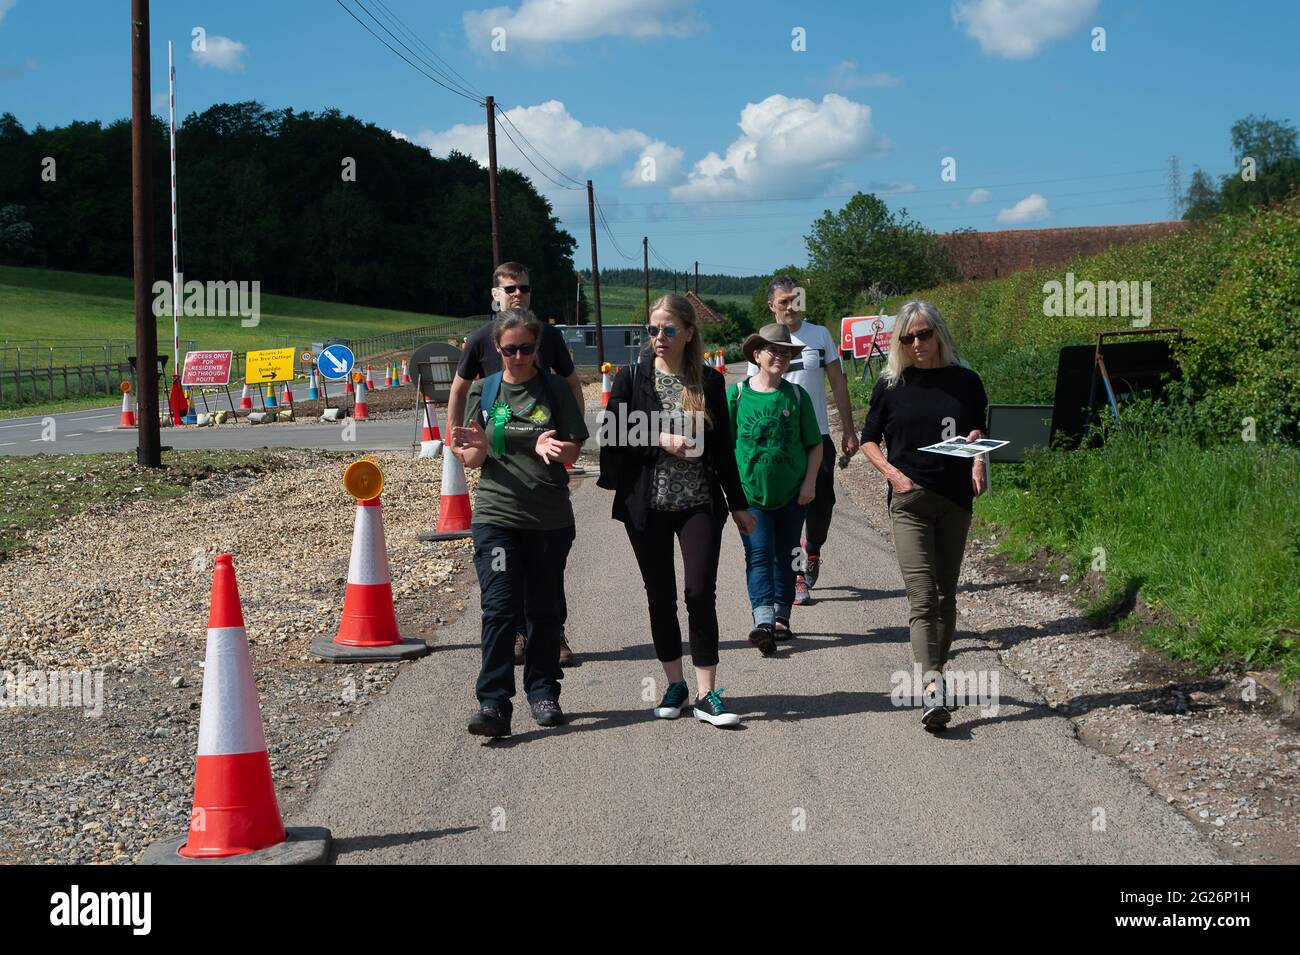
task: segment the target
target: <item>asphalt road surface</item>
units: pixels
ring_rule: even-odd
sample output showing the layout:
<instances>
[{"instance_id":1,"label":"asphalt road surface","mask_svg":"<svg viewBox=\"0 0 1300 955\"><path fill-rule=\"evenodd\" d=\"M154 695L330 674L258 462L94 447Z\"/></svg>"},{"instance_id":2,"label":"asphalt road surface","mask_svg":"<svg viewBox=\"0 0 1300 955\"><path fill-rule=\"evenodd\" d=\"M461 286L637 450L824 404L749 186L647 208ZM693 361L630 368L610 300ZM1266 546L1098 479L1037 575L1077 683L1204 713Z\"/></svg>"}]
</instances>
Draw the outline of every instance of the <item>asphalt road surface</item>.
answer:
<instances>
[{"instance_id":1,"label":"asphalt road surface","mask_svg":"<svg viewBox=\"0 0 1300 955\"><path fill-rule=\"evenodd\" d=\"M571 721L557 730L536 727L522 692L516 697L512 738L489 742L465 732L480 658L477 589L466 592L467 613L441 632L433 654L408 666L341 741L312 797L290 823L331 827L339 863L617 862L1208 863L1220 860L1189 823L1120 766L1074 740L1069 720L1056 715L979 643L959 639L951 668L999 672L999 708L964 707L943 736L925 733L916 710L891 704L892 673L910 668L906 604L892 550L841 495L813 605L794 610L795 642L769 660L749 646L742 549L734 525L726 529L717 599L723 632L719 681L743 723L738 730L720 730L689 717L659 722L650 712L666 684L651 647L643 587L621 524L609 519L610 496L588 476L573 483L578 535L568 566L569 636L582 665L567 671L561 701Z\"/></svg>"}]
</instances>

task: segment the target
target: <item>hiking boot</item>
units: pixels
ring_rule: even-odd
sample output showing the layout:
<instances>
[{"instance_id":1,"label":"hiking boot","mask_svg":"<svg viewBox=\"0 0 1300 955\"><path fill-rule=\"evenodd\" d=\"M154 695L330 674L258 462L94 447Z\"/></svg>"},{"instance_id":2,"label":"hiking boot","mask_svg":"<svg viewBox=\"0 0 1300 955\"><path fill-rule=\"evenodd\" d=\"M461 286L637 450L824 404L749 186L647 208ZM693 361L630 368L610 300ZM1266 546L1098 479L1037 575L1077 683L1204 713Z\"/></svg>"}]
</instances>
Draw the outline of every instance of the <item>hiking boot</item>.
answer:
<instances>
[{"instance_id":1,"label":"hiking boot","mask_svg":"<svg viewBox=\"0 0 1300 955\"><path fill-rule=\"evenodd\" d=\"M676 681L669 684L661 701L654 711L656 717L662 719L675 719L679 717L689 699L689 690L685 681Z\"/></svg>"},{"instance_id":2,"label":"hiking boot","mask_svg":"<svg viewBox=\"0 0 1300 955\"><path fill-rule=\"evenodd\" d=\"M559 665L563 668L571 667L575 665L575 656L568 644L566 634L562 631L560 640Z\"/></svg>"},{"instance_id":3,"label":"hiking boot","mask_svg":"<svg viewBox=\"0 0 1300 955\"><path fill-rule=\"evenodd\" d=\"M515 666L520 666L524 664L525 650L525 635L522 633L517 633L515 638L513 656L513 662Z\"/></svg>"},{"instance_id":4,"label":"hiking boot","mask_svg":"<svg viewBox=\"0 0 1300 955\"><path fill-rule=\"evenodd\" d=\"M748 639L760 651L763 656L772 656L776 649L773 626L772 624L765 623L756 625L749 634Z\"/></svg>"},{"instance_id":5,"label":"hiking boot","mask_svg":"<svg viewBox=\"0 0 1300 955\"><path fill-rule=\"evenodd\" d=\"M510 719L502 715L500 709L492 704L483 704L478 711L471 716L468 723L469 734L491 737L502 737L511 735Z\"/></svg>"},{"instance_id":6,"label":"hiking boot","mask_svg":"<svg viewBox=\"0 0 1300 955\"><path fill-rule=\"evenodd\" d=\"M558 701L548 698L544 698L531 703L532 714L539 726L548 727L556 727L561 725L566 721Z\"/></svg>"},{"instance_id":7,"label":"hiking boot","mask_svg":"<svg viewBox=\"0 0 1300 955\"><path fill-rule=\"evenodd\" d=\"M696 699L693 712L696 718L719 727L730 727L738 725L740 721L739 716L729 711L721 697L723 690L719 688L711 691Z\"/></svg>"},{"instance_id":8,"label":"hiking boot","mask_svg":"<svg viewBox=\"0 0 1300 955\"><path fill-rule=\"evenodd\" d=\"M803 573L796 574L793 604L797 606L803 606L809 604L811 600L809 592L810 588L805 576Z\"/></svg>"},{"instance_id":9,"label":"hiking boot","mask_svg":"<svg viewBox=\"0 0 1300 955\"><path fill-rule=\"evenodd\" d=\"M807 554L805 570L803 575L808 589L811 590L815 585L820 572L820 558L818 554Z\"/></svg>"}]
</instances>

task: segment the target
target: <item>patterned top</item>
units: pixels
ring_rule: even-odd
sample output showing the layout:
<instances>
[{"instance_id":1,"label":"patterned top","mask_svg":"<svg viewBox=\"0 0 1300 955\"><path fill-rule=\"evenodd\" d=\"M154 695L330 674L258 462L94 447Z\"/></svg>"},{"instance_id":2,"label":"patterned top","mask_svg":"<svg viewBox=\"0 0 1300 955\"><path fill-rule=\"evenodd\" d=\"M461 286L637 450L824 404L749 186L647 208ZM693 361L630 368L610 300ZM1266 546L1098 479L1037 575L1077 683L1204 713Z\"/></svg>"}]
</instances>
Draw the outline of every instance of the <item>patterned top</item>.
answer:
<instances>
[{"instance_id":1,"label":"patterned top","mask_svg":"<svg viewBox=\"0 0 1300 955\"><path fill-rule=\"evenodd\" d=\"M710 503L712 497L704 472L702 456L683 460L661 449L655 467L651 503L653 509L665 511L683 510ZM654 386L662 414L676 423L683 421L682 382L678 376L663 373L656 368ZM671 430L666 421L659 430Z\"/></svg>"}]
</instances>

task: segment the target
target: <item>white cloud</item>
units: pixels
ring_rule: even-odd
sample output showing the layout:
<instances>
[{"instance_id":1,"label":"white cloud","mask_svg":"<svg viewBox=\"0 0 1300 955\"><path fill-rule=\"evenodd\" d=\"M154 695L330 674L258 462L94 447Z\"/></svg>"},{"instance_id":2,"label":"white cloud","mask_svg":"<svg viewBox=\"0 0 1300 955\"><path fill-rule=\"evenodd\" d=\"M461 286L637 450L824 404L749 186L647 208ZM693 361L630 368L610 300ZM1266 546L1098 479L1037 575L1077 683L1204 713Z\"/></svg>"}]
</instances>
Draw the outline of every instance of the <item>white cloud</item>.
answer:
<instances>
[{"instance_id":1,"label":"white cloud","mask_svg":"<svg viewBox=\"0 0 1300 955\"><path fill-rule=\"evenodd\" d=\"M1065 36L1081 27L1099 8L1100 0L956 0L951 7L954 24L964 25L967 34L978 41L984 53L1014 59L1033 57L1045 43Z\"/></svg>"},{"instance_id":2,"label":"white cloud","mask_svg":"<svg viewBox=\"0 0 1300 955\"><path fill-rule=\"evenodd\" d=\"M875 88L896 86L902 83L902 78L884 71L867 74L859 74L857 60L844 60L832 67L827 80L828 86L837 91L865 88Z\"/></svg>"},{"instance_id":3,"label":"white cloud","mask_svg":"<svg viewBox=\"0 0 1300 955\"><path fill-rule=\"evenodd\" d=\"M850 161L883 154L891 147L888 139L871 129L871 108L831 92L818 103L807 99L794 99L778 94L743 107L739 124L742 135L729 146L724 157L712 151L694 165L685 183L671 189L672 198L695 200L729 199L788 194L793 189L804 193L824 189L836 175L836 168Z\"/></svg>"},{"instance_id":4,"label":"white cloud","mask_svg":"<svg viewBox=\"0 0 1300 955\"><path fill-rule=\"evenodd\" d=\"M683 150L661 141L657 140L644 147L633 166L624 172L621 182L626 186L634 187L655 186L672 186L682 179L682 162L684 154Z\"/></svg>"},{"instance_id":5,"label":"white cloud","mask_svg":"<svg viewBox=\"0 0 1300 955\"><path fill-rule=\"evenodd\" d=\"M976 205L988 202L991 198L992 194L989 190L982 188L977 188L971 192L965 201L965 205Z\"/></svg>"},{"instance_id":6,"label":"white cloud","mask_svg":"<svg viewBox=\"0 0 1300 955\"><path fill-rule=\"evenodd\" d=\"M535 49L552 44L583 42L605 36L626 37L642 39L671 36L687 36L704 28L703 19L694 8L696 0L524 0L517 9L505 6L463 13L462 20L465 34L472 48L480 52L491 52L495 30L502 28L506 54L515 49Z\"/></svg>"},{"instance_id":7,"label":"white cloud","mask_svg":"<svg viewBox=\"0 0 1300 955\"><path fill-rule=\"evenodd\" d=\"M204 50L197 51L191 50L190 58L201 67L212 67L219 70L243 72L245 68L242 58L248 49L247 45L224 36L208 34L206 37Z\"/></svg>"},{"instance_id":8,"label":"white cloud","mask_svg":"<svg viewBox=\"0 0 1300 955\"><path fill-rule=\"evenodd\" d=\"M3 21L4 17L15 4L17 0L0 0L0 21Z\"/></svg>"},{"instance_id":9,"label":"white cloud","mask_svg":"<svg viewBox=\"0 0 1300 955\"><path fill-rule=\"evenodd\" d=\"M1041 194L1033 193L1008 208L1001 209L997 215L997 223L1007 225L1022 224L1042 220L1050 217L1051 213L1048 207L1048 201Z\"/></svg>"}]
</instances>

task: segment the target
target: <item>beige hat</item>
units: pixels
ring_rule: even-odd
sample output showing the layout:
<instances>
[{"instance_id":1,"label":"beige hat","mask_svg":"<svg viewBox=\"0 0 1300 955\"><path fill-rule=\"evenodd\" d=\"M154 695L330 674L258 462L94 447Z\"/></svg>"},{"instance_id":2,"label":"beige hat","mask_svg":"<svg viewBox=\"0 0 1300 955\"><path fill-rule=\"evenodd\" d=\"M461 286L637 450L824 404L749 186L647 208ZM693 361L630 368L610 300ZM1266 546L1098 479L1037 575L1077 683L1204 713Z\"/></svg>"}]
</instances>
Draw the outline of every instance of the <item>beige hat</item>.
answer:
<instances>
[{"instance_id":1,"label":"beige hat","mask_svg":"<svg viewBox=\"0 0 1300 955\"><path fill-rule=\"evenodd\" d=\"M792 350L800 350L802 346L792 341L788 328L780 323L771 323L764 326L758 333L752 334L746 339L742 346L742 350L747 360L752 363L757 364L754 354L758 349L767 345L783 345Z\"/></svg>"}]
</instances>

